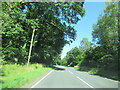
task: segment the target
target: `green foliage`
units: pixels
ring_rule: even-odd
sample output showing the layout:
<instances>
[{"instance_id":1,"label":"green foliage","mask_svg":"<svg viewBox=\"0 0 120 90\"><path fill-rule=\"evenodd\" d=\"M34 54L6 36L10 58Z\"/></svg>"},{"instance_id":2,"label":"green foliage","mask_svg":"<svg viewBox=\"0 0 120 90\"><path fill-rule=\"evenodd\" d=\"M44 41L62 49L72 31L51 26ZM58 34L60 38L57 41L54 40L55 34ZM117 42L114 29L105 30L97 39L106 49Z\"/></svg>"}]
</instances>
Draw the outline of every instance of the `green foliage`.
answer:
<instances>
[{"instance_id":1,"label":"green foliage","mask_svg":"<svg viewBox=\"0 0 120 90\"><path fill-rule=\"evenodd\" d=\"M66 57L63 59L63 60L67 62L66 64L70 66L75 66L79 64L80 66L82 62L83 63L85 56L86 56L85 51L90 48L92 44L91 45L91 41L90 43L87 38L83 38L83 41L82 39L80 44L82 45L78 48L76 47L72 49L68 52L67 53Z\"/></svg>"},{"instance_id":2,"label":"green foliage","mask_svg":"<svg viewBox=\"0 0 120 90\"><path fill-rule=\"evenodd\" d=\"M79 67L77 66L72 67L77 70L79 70Z\"/></svg>"},{"instance_id":3,"label":"green foliage","mask_svg":"<svg viewBox=\"0 0 120 90\"><path fill-rule=\"evenodd\" d=\"M27 51L25 47L24 46L25 42L26 44L26 39L25 39L26 37L25 32L22 25L21 24L23 23L23 19L25 16L25 15L21 10L21 8L20 3L10 3L4 2L6 3L2 3L2 10L3 8L2 12L3 11L0 15L2 18L1 22L2 24L2 45L3 49L2 52L4 56L4 61L16 63L16 62L20 63L21 62L25 62L24 58L25 59L26 59ZM22 48L23 46L24 48L24 49Z\"/></svg>"},{"instance_id":4,"label":"green foliage","mask_svg":"<svg viewBox=\"0 0 120 90\"><path fill-rule=\"evenodd\" d=\"M117 79L118 81L118 72L119 74L118 67L118 60L119 40L120 38L118 36L118 13L119 15L118 8L118 3L114 2L109 2L107 3L106 4L106 8L104 10L104 14L99 16L97 24L94 24L93 27L93 31L92 36L93 34L93 40L96 41L96 46L91 46L91 44L88 40L87 38L83 38L83 39L80 44L82 45L78 48L79 54L77 56L73 54L70 57L69 53L65 58L67 62L68 61L72 62L76 61L77 58L79 63L78 65L80 70L87 71L94 74L98 74L104 76L114 79ZM67 53L74 52L73 49ZM74 57L76 59L70 59Z\"/></svg>"},{"instance_id":5,"label":"green foliage","mask_svg":"<svg viewBox=\"0 0 120 90\"><path fill-rule=\"evenodd\" d=\"M66 57L65 58L67 62L67 65L74 66L78 64L79 60L79 59L76 58L78 54L79 56L80 53L77 47L76 47L74 48L68 52Z\"/></svg>"},{"instance_id":6,"label":"green foliage","mask_svg":"<svg viewBox=\"0 0 120 90\"><path fill-rule=\"evenodd\" d=\"M119 15L118 8L118 3L114 2L109 3L111 2L107 3L106 8L104 10L104 14L99 17L97 24L93 26L94 31L93 32L93 39L96 40L97 38L97 43L99 44L101 49L103 50L99 51L105 54L100 54L102 55L98 58L100 63L102 63L99 65L103 65L101 67L105 69L109 69L113 71L115 70L115 72L118 65L117 63L118 61L118 45L119 41L118 32L118 13Z\"/></svg>"},{"instance_id":7,"label":"green foliage","mask_svg":"<svg viewBox=\"0 0 120 90\"><path fill-rule=\"evenodd\" d=\"M33 43L33 47L32 51L31 60L32 63L43 63L49 65L53 64L53 63L57 62L55 58L60 54L64 45L70 43L74 40L76 35L76 31L73 24L75 24L84 16L85 12L83 8L83 6L84 2L55 2L57 3L52 2L46 3L48 2L31 3L33 2L2 2L2 11L3 11L0 15L2 18L1 22L2 26L3 29L1 33L3 34L2 36L3 52L2 52L4 56L3 60L8 62L6 63L20 63L18 64L26 63L27 61L28 54L32 32L33 29L35 29L35 35Z\"/></svg>"},{"instance_id":8,"label":"green foliage","mask_svg":"<svg viewBox=\"0 0 120 90\"><path fill-rule=\"evenodd\" d=\"M82 49L85 50L89 49L91 47L92 43L88 41L88 38L83 38L80 43Z\"/></svg>"},{"instance_id":9,"label":"green foliage","mask_svg":"<svg viewBox=\"0 0 120 90\"><path fill-rule=\"evenodd\" d=\"M93 25L93 30L94 28L93 35L93 39L98 41L96 42L106 49L106 53L111 51L109 50L112 50L111 54L112 53L116 53L114 52L119 53L115 51L117 51L117 46L119 41L117 40L119 39L118 36L118 20L117 22L118 18L118 8L117 3L113 3L115 2L111 3L107 3L106 8L104 10L104 14L100 16L100 18L98 20L97 24Z\"/></svg>"},{"instance_id":10,"label":"green foliage","mask_svg":"<svg viewBox=\"0 0 120 90\"><path fill-rule=\"evenodd\" d=\"M33 80L39 76L44 74L51 70L51 68L43 67L39 64L35 64L29 65L29 66L28 68L25 64L24 66L22 65L15 64L11 64L9 65L3 65L2 68L2 78L1 80L3 81L2 86L2 88L19 88L23 85Z\"/></svg>"}]
</instances>

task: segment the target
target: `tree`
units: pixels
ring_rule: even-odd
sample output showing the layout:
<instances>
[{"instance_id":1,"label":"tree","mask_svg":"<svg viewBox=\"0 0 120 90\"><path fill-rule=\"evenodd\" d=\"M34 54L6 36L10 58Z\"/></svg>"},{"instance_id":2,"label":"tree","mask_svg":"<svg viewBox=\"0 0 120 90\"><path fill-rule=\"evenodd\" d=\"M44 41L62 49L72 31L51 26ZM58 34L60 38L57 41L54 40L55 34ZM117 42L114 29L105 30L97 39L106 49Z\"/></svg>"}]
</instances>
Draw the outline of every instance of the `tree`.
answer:
<instances>
[{"instance_id":1,"label":"tree","mask_svg":"<svg viewBox=\"0 0 120 90\"><path fill-rule=\"evenodd\" d=\"M36 30L33 45L33 49L31 57L31 63L37 63L52 64L55 57L61 53L62 49L65 44L70 43L75 39L76 32L74 28L73 29L73 24L76 24L80 18L84 16L85 12L85 10L83 8L83 2L59 2L55 3L51 2L50 3L44 2L35 3L29 2L10 2L12 3L7 2L3 2L2 5L3 9L3 13L0 14L2 18L2 24L3 32L2 30L3 38L2 36L3 42L3 57L5 61L7 61L15 63L24 63L26 62L29 49L31 36L32 34L32 30L34 29Z\"/></svg>"},{"instance_id":2,"label":"tree","mask_svg":"<svg viewBox=\"0 0 120 90\"><path fill-rule=\"evenodd\" d=\"M118 60L118 45L119 41L118 32L118 13L119 15L118 7L118 3L116 2L108 2L105 9L104 10L104 14L99 17L97 24L93 25L93 29L94 29L92 36L93 34L93 39L97 41L97 45L98 43L99 45L102 49L102 52L104 52L103 57L102 55L100 59L98 59L102 62L102 66L103 64L105 65L104 68L109 67L110 70L117 70L118 62L117 64ZM111 65L110 66L106 63L111 63Z\"/></svg>"},{"instance_id":3,"label":"tree","mask_svg":"<svg viewBox=\"0 0 120 90\"><path fill-rule=\"evenodd\" d=\"M81 41L81 46L80 44L79 48L76 47L67 52L67 54L65 58L63 59L67 61L67 65L74 66L79 64L79 65L83 62L86 55L85 52L91 48L92 43L90 41L89 42L87 38L83 38ZM85 63L87 63L86 61Z\"/></svg>"},{"instance_id":4,"label":"tree","mask_svg":"<svg viewBox=\"0 0 120 90\"><path fill-rule=\"evenodd\" d=\"M79 63L79 59L77 59L77 57L80 53L79 49L76 47L72 49L68 52L67 53L67 58L68 56L67 60L67 64L71 66L74 66L78 64Z\"/></svg>"},{"instance_id":5,"label":"tree","mask_svg":"<svg viewBox=\"0 0 120 90\"><path fill-rule=\"evenodd\" d=\"M75 31L73 27L69 24L76 24L79 19L78 17L81 15L82 17L84 12L84 11L81 7L83 3L64 3L60 2L62 3L42 3L42 5L39 3L25 3L25 4L27 7L27 18L30 19L36 19L36 17L39 21L40 27L37 32L36 39L37 43L35 45L35 51L39 49L40 51L40 55L38 55L44 64L45 63L48 61L45 57L46 57L46 53L44 52L48 52L50 54L47 57L49 56L50 61L52 62L53 58L51 58L59 53L60 54L63 47L66 43L68 43L72 42L75 38ZM74 6L78 7L76 8L78 9L74 9ZM69 39L70 41L68 41L68 37ZM39 47L37 46L42 45ZM36 13L36 15L33 14ZM51 50L50 51L50 52L47 51ZM80 11L81 13L78 12ZM47 7L47 11L46 9ZM71 12L72 10L72 14ZM36 9L37 8L39 9ZM74 17L75 16L77 17Z\"/></svg>"},{"instance_id":6,"label":"tree","mask_svg":"<svg viewBox=\"0 0 120 90\"><path fill-rule=\"evenodd\" d=\"M84 38L80 41L80 45L83 50L86 50L90 48L92 44L89 40L88 42L88 38Z\"/></svg>"},{"instance_id":7,"label":"tree","mask_svg":"<svg viewBox=\"0 0 120 90\"><path fill-rule=\"evenodd\" d=\"M26 37L26 33L28 33L24 31L22 24L24 22L25 14L21 11L22 5L21 7L20 3L8 3L4 2L6 3L2 3L2 9L3 9L1 14L0 15L2 19L1 21L2 27L2 32L1 30L2 36L2 46L3 50L2 51L4 60L11 62L15 62L14 63L18 62L18 63L22 62L24 63L27 58L26 56L27 56L26 42L27 43Z\"/></svg>"},{"instance_id":8,"label":"tree","mask_svg":"<svg viewBox=\"0 0 120 90\"><path fill-rule=\"evenodd\" d=\"M107 47L113 51L115 50L116 52L117 48L116 46L118 42L118 17L117 19L118 15L118 10L117 3L107 3L107 5L105 9L104 10L104 15L102 16L100 15L98 22L96 25L93 25L93 30L94 28L93 35L93 39L98 41L97 42L97 43L102 46L107 48ZM107 51L109 51L108 49Z\"/></svg>"}]
</instances>

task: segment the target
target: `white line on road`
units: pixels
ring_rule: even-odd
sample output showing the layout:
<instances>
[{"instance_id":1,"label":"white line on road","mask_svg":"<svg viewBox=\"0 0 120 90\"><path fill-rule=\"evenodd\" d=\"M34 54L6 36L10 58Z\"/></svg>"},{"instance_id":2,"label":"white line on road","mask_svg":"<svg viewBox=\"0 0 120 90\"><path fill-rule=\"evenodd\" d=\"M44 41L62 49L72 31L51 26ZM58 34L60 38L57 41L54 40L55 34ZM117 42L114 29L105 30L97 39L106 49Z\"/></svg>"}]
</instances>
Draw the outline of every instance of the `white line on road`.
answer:
<instances>
[{"instance_id":1,"label":"white line on road","mask_svg":"<svg viewBox=\"0 0 120 90\"><path fill-rule=\"evenodd\" d=\"M86 84L91 88L95 88L89 84L79 77L77 75L77 78Z\"/></svg>"},{"instance_id":2,"label":"white line on road","mask_svg":"<svg viewBox=\"0 0 120 90\"><path fill-rule=\"evenodd\" d=\"M38 84L44 79L51 73L55 70L51 70L50 72L41 79L30 88L33 88Z\"/></svg>"},{"instance_id":3,"label":"white line on road","mask_svg":"<svg viewBox=\"0 0 120 90\"><path fill-rule=\"evenodd\" d=\"M74 74L70 71L68 71L72 74Z\"/></svg>"}]
</instances>

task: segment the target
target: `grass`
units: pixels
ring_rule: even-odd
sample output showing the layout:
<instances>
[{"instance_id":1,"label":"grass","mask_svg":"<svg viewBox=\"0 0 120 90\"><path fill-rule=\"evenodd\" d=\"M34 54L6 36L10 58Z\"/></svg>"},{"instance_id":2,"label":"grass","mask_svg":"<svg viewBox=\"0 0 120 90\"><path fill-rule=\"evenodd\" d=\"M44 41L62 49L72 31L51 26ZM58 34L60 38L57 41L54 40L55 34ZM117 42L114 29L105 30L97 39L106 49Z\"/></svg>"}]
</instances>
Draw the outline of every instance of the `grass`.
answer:
<instances>
[{"instance_id":1,"label":"grass","mask_svg":"<svg viewBox=\"0 0 120 90\"><path fill-rule=\"evenodd\" d=\"M77 66L75 66L73 67L72 68L79 70L79 67Z\"/></svg>"},{"instance_id":2,"label":"grass","mask_svg":"<svg viewBox=\"0 0 120 90\"><path fill-rule=\"evenodd\" d=\"M38 64L32 64L27 67L26 65L22 66L24 65L10 64L12 65L3 65L2 67L2 71L1 76L2 74L2 80L1 78L2 82L2 88L19 88L23 85L33 80L41 75L45 74L46 73L52 69L47 67L42 67L42 65Z\"/></svg>"},{"instance_id":3,"label":"grass","mask_svg":"<svg viewBox=\"0 0 120 90\"><path fill-rule=\"evenodd\" d=\"M74 66L76 67L71 67L78 70L79 70L88 72L92 74L95 74L100 76L109 78L115 80L119 80L118 73L115 71L113 71L115 72L106 70L95 68L82 67Z\"/></svg>"}]
</instances>

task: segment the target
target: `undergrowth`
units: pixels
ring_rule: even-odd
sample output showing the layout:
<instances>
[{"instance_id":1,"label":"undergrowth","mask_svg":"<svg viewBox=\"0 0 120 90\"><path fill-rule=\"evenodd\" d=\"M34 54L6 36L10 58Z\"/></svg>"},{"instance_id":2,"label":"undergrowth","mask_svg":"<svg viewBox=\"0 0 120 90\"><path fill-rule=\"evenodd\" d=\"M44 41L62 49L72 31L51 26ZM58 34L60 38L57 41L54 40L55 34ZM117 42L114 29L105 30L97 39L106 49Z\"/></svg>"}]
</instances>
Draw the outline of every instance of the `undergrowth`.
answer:
<instances>
[{"instance_id":1,"label":"undergrowth","mask_svg":"<svg viewBox=\"0 0 120 90\"><path fill-rule=\"evenodd\" d=\"M82 71L90 72L89 73L98 75L104 77L109 78L115 80L119 80L117 69L116 71L112 71L103 69L95 68L81 67L76 67L78 66L72 68Z\"/></svg>"}]
</instances>

